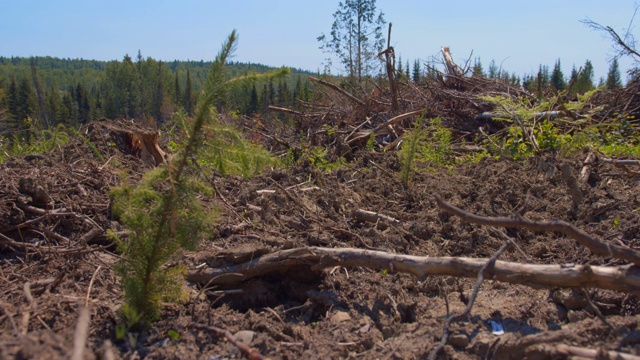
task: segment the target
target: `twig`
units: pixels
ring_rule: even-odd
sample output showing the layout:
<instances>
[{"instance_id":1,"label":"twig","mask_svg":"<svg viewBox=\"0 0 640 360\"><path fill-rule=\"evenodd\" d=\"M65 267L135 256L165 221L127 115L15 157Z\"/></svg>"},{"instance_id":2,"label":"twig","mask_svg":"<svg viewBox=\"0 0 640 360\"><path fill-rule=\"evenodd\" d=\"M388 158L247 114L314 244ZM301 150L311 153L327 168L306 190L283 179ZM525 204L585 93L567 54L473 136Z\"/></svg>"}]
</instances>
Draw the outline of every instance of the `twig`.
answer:
<instances>
[{"instance_id":1,"label":"twig","mask_svg":"<svg viewBox=\"0 0 640 360\"><path fill-rule=\"evenodd\" d=\"M74 334L73 351L71 359L74 360L82 360L88 336L89 325L90 319L90 314L88 308L84 306L80 306L79 311L79 315Z\"/></svg>"},{"instance_id":2,"label":"twig","mask_svg":"<svg viewBox=\"0 0 640 360\"><path fill-rule=\"evenodd\" d=\"M9 311L4 304L5 303L0 302L0 308L2 308L4 312L6 317L8 318L10 323L16 336L20 333L19 332L16 324L13 318L13 316Z\"/></svg>"},{"instance_id":3,"label":"twig","mask_svg":"<svg viewBox=\"0 0 640 360\"><path fill-rule=\"evenodd\" d=\"M591 308L593 309L597 317L608 327L612 330L614 329L612 325L608 322L600 310L593 302L586 289L582 288L581 290Z\"/></svg>"},{"instance_id":4,"label":"twig","mask_svg":"<svg viewBox=\"0 0 640 360\"><path fill-rule=\"evenodd\" d=\"M190 326L196 329L201 330L207 331L212 333L219 337L224 337L241 351L241 352L247 359L252 360L266 360L266 357L260 354L258 350L254 348L250 348L248 345L236 340L234 336L228 330L212 326L202 324L194 323Z\"/></svg>"},{"instance_id":5,"label":"twig","mask_svg":"<svg viewBox=\"0 0 640 360\"><path fill-rule=\"evenodd\" d=\"M465 221L478 224L501 227L510 228L520 227L534 231L546 231L559 232L571 237L579 243L591 250L594 254L616 258L627 261L636 265L640 265L640 250L609 244L596 239L569 223L562 220L542 221L532 221L521 216L507 217L485 217L469 213L446 202L436 193L435 198L439 207L452 214L459 216Z\"/></svg>"},{"instance_id":6,"label":"twig","mask_svg":"<svg viewBox=\"0 0 640 360\"><path fill-rule=\"evenodd\" d=\"M430 353L429 358L431 360L435 360L437 356L447 343L449 335L449 329L450 325L453 321L457 321L465 317L469 316L478 293L484 280L485 272L490 271L494 267L498 257L511 245L511 241L507 240L489 259L478 273L477 280L465 309L462 313L455 315L449 315L445 321L443 328L443 334L439 345Z\"/></svg>"},{"instance_id":7,"label":"twig","mask_svg":"<svg viewBox=\"0 0 640 360\"><path fill-rule=\"evenodd\" d=\"M91 290L95 279L99 270L101 269L102 265L99 265L95 271L94 272L90 281L87 292L85 300L85 307L87 307L89 302Z\"/></svg>"},{"instance_id":8,"label":"twig","mask_svg":"<svg viewBox=\"0 0 640 360\"><path fill-rule=\"evenodd\" d=\"M280 316L271 308L269 307L263 308L268 311L276 317L280 322L280 323L284 324L284 322Z\"/></svg>"}]
</instances>

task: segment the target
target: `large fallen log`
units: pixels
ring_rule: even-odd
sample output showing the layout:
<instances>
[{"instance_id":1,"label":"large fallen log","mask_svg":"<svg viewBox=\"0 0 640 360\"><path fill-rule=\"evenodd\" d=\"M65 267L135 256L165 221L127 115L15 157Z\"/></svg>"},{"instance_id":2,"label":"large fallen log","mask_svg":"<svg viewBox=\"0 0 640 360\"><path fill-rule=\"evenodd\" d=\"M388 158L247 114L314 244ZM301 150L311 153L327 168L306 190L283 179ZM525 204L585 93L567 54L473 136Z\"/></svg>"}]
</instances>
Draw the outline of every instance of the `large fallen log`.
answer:
<instances>
[{"instance_id":1,"label":"large fallen log","mask_svg":"<svg viewBox=\"0 0 640 360\"><path fill-rule=\"evenodd\" d=\"M261 256L245 263L223 268L209 268L189 272L187 278L191 282L212 285L236 285L253 278L271 274L284 274L298 271L302 268L307 268L311 271L317 271L335 266L360 267L412 274L422 280L429 276L450 276L475 278L489 259L482 258L446 257L432 257L404 255L352 248L334 248L306 247L279 251ZM519 284L536 287L597 288L625 292L640 295L640 268L632 265L613 267L582 265L547 265L525 264L503 261L496 261L495 266L486 270L485 278L515 284Z\"/></svg>"}]
</instances>

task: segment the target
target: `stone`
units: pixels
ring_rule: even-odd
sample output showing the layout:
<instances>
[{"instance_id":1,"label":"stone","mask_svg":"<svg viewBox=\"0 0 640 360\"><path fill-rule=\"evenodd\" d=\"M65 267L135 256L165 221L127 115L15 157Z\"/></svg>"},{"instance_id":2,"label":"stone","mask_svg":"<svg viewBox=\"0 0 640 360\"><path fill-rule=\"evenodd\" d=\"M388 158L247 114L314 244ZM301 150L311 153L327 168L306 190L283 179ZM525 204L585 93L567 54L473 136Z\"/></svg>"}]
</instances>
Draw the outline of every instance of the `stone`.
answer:
<instances>
[{"instance_id":1,"label":"stone","mask_svg":"<svg viewBox=\"0 0 640 360\"><path fill-rule=\"evenodd\" d=\"M337 325L345 321L351 320L351 316L347 312L341 311L337 311L331 316L330 321L333 325Z\"/></svg>"},{"instance_id":2,"label":"stone","mask_svg":"<svg viewBox=\"0 0 640 360\"><path fill-rule=\"evenodd\" d=\"M469 343L469 339L467 335L465 334L460 333L458 334L453 334L449 336L448 343L453 346L461 349L466 348Z\"/></svg>"},{"instance_id":3,"label":"stone","mask_svg":"<svg viewBox=\"0 0 640 360\"><path fill-rule=\"evenodd\" d=\"M254 331L246 330L242 330L237 332L233 335L236 340L248 345L250 345L253 340L255 337L255 333Z\"/></svg>"}]
</instances>

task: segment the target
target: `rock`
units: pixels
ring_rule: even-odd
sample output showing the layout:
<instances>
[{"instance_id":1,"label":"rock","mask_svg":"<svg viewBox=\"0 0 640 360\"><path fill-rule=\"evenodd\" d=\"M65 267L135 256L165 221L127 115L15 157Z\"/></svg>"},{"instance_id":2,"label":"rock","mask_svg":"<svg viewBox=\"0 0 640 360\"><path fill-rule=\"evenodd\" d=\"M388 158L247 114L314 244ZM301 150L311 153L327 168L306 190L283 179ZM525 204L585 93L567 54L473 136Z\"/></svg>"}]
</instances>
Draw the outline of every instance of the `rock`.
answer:
<instances>
[{"instance_id":1,"label":"rock","mask_svg":"<svg viewBox=\"0 0 640 360\"><path fill-rule=\"evenodd\" d=\"M469 339L467 335L462 333L458 334L454 334L450 335L448 339L448 343L453 346L461 349L466 348L469 343Z\"/></svg>"},{"instance_id":2,"label":"rock","mask_svg":"<svg viewBox=\"0 0 640 360\"><path fill-rule=\"evenodd\" d=\"M255 337L255 333L254 331L246 330L242 330L237 332L233 335L236 340L248 345L250 345L253 340Z\"/></svg>"},{"instance_id":3,"label":"rock","mask_svg":"<svg viewBox=\"0 0 640 360\"><path fill-rule=\"evenodd\" d=\"M345 321L351 320L351 316L347 312L341 311L337 311L332 315L330 319L331 324L336 325L337 325Z\"/></svg>"},{"instance_id":4,"label":"rock","mask_svg":"<svg viewBox=\"0 0 640 360\"><path fill-rule=\"evenodd\" d=\"M553 300L557 303L561 304L569 310L576 310L583 309L587 305L587 301L584 295L575 290L571 289L561 289L563 290L558 290L553 293Z\"/></svg>"}]
</instances>

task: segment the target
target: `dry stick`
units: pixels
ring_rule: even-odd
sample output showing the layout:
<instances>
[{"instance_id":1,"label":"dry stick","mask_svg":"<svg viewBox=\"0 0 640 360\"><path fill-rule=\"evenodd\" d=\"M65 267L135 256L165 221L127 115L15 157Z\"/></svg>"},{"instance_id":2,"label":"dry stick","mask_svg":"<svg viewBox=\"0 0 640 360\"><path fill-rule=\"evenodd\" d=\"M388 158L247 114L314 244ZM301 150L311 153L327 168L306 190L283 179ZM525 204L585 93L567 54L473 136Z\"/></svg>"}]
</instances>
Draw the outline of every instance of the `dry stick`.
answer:
<instances>
[{"instance_id":1,"label":"dry stick","mask_svg":"<svg viewBox=\"0 0 640 360\"><path fill-rule=\"evenodd\" d=\"M357 98L345 90L335 85L321 79L316 78L308 75L308 79L314 82L321 84L330 88L343 95L353 102L354 102L359 105L364 107L366 104L361 100Z\"/></svg>"},{"instance_id":2,"label":"dry stick","mask_svg":"<svg viewBox=\"0 0 640 360\"><path fill-rule=\"evenodd\" d=\"M352 248L304 247L273 252L243 263L223 268L212 268L190 271L187 276L188 281L203 284L210 281L210 285L236 285L250 279L269 274L290 272L300 267L314 271L318 271L336 266L347 267L364 267L380 271L392 268L397 272L411 274L423 280L428 276L450 276L475 278L489 259L483 258L441 257L415 256ZM490 275L493 280L536 287L597 288L631 293L640 295L640 268L628 265L610 267L585 265L552 265L524 264L497 260Z\"/></svg>"},{"instance_id":3,"label":"dry stick","mask_svg":"<svg viewBox=\"0 0 640 360\"><path fill-rule=\"evenodd\" d=\"M465 309L462 313L455 315L449 315L445 321L443 328L443 334L439 345L430 353L429 358L431 360L435 360L440 351L446 346L449 335L449 329L451 322L459 320L470 315L471 310L484 279L485 272L490 271L494 267L498 257L511 245L511 240L509 239L493 254L478 273L477 280Z\"/></svg>"},{"instance_id":4,"label":"dry stick","mask_svg":"<svg viewBox=\"0 0 640 360\"><path fill-rule=\"evenodd\" d=\"M21 242L18 242L0 233L0 245L5 245L13 248L17 248L25 250L27 249L34 250L40 252L44 250L48 252L51 252L62 255L76 255L84 253L103 250L108 248L110 246L81 246L70 248L60 246L48 247L44 247L33 244Z\"/></svg>"},{"instance_id":5,"label":"dry stick","mask_svg":"<svg viewBox=\"0 0 640 360\"><path fill-rule=\"evenodd\" d=\"M236 340L234 336L227 330L213 326L209 326L202 324L195 323L190 326L197 329L210 332L220 337L224 337L230 342L238 348L244 356L251 360L266 360L266 357L260 354L258 350L250 347L248 345Z\"/></svg>"},{"instance_id":6,"label":"dry stick","mask_svg":"<svg viewBox=\"0 0 640 360\"><path fill-rule=\"evenodd\" d=\"M608 322L600 310L593 302L589 294L586 289L582 288L581 290L590 307L593 309L597 317L608 327L612 330L614 329L612 325Z\"/></svg>"},{"instance_id":7,"label":"dry stick","mask_svg":"<svg viewBox=\"0 0 640 360\"><path fill-rule=\"evenodd\" d=\"M533 221L521 216L505 217L485 217L469 213L446 202L436 193L435 198L439 207L452 214L459 216L465 221L478 224L500 227L511 228L520 227L534 231L546 231L559 232L571 237L579 243L591 250L594 254L616 258L627 261L636 265L640 265L640 251L635 249L609 244L596 239L569 223L562 220L542 221Z\"/></svg>"},{"instance_id":8,"label":"dry stick","mask_svg":"<svg viewBox=\"0 0 640 360\"><path fill-rule=\"evenodd\" d=\"M102 265L99 265L97 269L94 272L90 281L87 292L85 300L85 307L87 307L89 302L91 290L96 277L99 270L101 269Z\"/></svg>"},{"instance_id":9,"label":"dry stick","mask_svg":"<svg viewBox=\"0 0 640 360\"><path fill-rule=\"evenodd\" d=\"M8 318L11 325L13 329L15 335L17 336L19 333L17 326L13 318L13 314L10 313L4 304L5 303L0 302L0 308L3 309L4 312L6 317Z\"/></svg>"},{"instance_id":10,"label":"dry stick","mask_svg":"<svg viewBox=\"0 0 640 360\"><path fill-rule=\"evenodd\" d=\"M80 306L79 311L79 317L76 326L74 334L73 351L71 359L74 360L82 360L87 341L88 335L90 316L88 308L84 306Z\"/></svg>"},{"instance_id":11,"label":"dry stick","mask_svg":"<svg viewBox=\"0 0 640 360\"><path fill-rule=\"evenodd\" d=\"M571 356L573 355L582 359L609 359L632 360L640 360L640 356L633 355L616 351L604 350L598 350L579 347L562 344L555 345L554 352L556 355Z\"/></svg>"},{"instance_id":12,"label":"dry stick","mask_svg":"<svg viewBox=\"0 0 640 360\"><path fill-rule=\"evenodd\" d=\"M391 126L397 122L408 117L425 113L426 109L421 109L402 114L397 116L383 123L376 127L373 131L374 133L388 126Z\"/></svg>"},{"instance_id":13,"label":"dry stick","mask_svg":"<svg viewBox=\"0 0 640 360\"><path fill-rule=\"evenodd\" d=\"M274 105L269 105L267 110L271 110L279 112L288 113L294 115L300 116L304 116L304 113L299 111L287 108L272 106Z\"/></svg>"}]
</instances>

